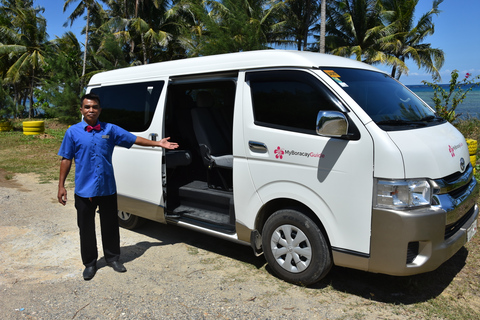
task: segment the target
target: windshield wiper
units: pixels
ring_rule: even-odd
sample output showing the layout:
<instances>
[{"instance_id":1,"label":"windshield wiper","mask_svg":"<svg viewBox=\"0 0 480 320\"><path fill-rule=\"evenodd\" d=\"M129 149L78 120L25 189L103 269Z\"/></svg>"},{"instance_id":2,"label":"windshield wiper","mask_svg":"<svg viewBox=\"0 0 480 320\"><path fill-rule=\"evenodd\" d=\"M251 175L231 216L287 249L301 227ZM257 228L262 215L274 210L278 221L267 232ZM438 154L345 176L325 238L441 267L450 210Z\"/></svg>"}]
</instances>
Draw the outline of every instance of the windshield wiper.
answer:
<instances>
[{"instance_id":1,"label":"windshield wiper","mask_svg":"<svg viewBox=\"0 0 480 320\"><path fill-rule=\"evenodd\" d=\"M431 115L422 118L418 120L414 120L394 119L389 119L380 121L376 124L381 125L390 125L394 126L409 125L426 125L425 122L442 121L444 121L444 119L440 117Z\"/></svg>"},{"instance_id":2,"label":"windshield wiper","mask_svg":"<svg viewBox=\"0 0 480 320\"><path fill-rule=\"evenodd\" d=\"M408 125L412 124L412 121L408 121L401 119L390 119L388 120L384 120L377 122L377 125Z\"/></svg>"}]
</instances>

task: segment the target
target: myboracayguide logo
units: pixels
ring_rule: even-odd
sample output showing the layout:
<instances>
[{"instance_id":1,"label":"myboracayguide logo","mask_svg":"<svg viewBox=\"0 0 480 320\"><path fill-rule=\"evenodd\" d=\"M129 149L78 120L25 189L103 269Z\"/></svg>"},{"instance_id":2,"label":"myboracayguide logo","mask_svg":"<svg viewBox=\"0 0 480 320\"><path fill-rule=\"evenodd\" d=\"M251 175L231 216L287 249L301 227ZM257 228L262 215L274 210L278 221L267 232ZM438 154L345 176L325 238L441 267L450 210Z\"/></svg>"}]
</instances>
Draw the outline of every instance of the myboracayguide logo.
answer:
<instances>
[{"instance_id":1,"label":"myboracayguide logo","mask_svg":"<svg viewBox=\"0 0 480 320\"><path fill-rule=\"evenodd\" d=\"M309 158L325 158L325 154L321 153L313 152L298 151L294 150L289 150L282 148L279 145L274 151L276 160L277 159L283 159L284 156L297 156Z\"/></svg>"}]
</instances>

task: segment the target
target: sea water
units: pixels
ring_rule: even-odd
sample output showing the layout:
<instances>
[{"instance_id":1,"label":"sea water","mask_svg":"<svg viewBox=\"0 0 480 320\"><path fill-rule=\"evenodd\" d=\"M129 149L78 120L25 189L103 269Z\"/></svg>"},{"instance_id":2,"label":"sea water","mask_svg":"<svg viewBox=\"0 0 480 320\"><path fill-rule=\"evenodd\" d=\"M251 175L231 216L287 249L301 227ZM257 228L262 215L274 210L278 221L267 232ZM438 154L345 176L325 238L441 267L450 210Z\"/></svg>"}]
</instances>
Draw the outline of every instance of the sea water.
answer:
<instances>
[{"instance_id":1,"label":"sea water","mask_svg":"<svg viewBox=\"0 0 480 320\"><path fill-rule=\"evenodd\" d=\"M467 93L466 97L463 102L458 105L456 109L456 114L459 114L460 119L480 118L480 87L477 86ZM434 90L430 87L425 85L408 85L407 87L420 97L424 101L429 105L434 108L435 104L433 103L432 98L434 94ZM449 84L445 84L440 86L448 92L449 90ZM453 95L450 99L449 106L451 106ZM468 87L464 86L464 91Z\"/></svg>"}]
</instances>

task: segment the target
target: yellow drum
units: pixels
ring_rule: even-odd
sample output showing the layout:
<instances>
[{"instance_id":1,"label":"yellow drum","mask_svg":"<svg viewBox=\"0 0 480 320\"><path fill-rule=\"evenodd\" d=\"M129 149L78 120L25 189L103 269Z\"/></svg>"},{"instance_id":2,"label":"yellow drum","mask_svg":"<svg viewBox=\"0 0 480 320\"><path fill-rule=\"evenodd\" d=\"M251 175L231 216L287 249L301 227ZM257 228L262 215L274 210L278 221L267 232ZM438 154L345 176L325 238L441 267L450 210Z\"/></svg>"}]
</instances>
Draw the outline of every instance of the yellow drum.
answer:
<instances>
[{"instance_id":1,"label":"yellow drum","mask_svg":"<svg viewBox=\"0 0 480 320\"><path fill-rule=\"evenodd\" d=\"M36 135L44 133L45 129L44 125L44 121L24 121L23 124L23 134L26 135Z\"/></svg>"},{"instance_id":2,"label":"yellow drum","mask_svg":"<svg viewBox=\"0 0 480 320\"><path fill-rule=\"evenodd\" d=\"M477 152L477 140L470 139L466 139L469 150L469 154L471 155L475 155Z\"/></svg>"},{"instance_id":3,"label":"yellow drum","mask_svg":"<svg viewBox=\"0 0 480 320\"><path fill-rule=\"evenodd\" d=\"M476 160L477 160L476 156L478 144L477 146L477 140L470 139L466 139L467 144L468 146L470 157L470 161L474 169L474 173L476 173L476 168L475 170L476 164Z\"/></svg>"}]
</instances>

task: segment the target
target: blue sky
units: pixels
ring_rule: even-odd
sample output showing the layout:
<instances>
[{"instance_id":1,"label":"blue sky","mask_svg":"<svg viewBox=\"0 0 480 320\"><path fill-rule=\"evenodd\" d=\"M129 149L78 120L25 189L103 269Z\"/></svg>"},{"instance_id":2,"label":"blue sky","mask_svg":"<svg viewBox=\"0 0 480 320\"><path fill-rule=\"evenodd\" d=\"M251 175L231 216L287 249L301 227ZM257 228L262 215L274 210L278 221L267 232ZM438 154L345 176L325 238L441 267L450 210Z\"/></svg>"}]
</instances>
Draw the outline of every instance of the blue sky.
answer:
<instances>
[{"instance_id":1,"label":"blue sky","mask_svg":"<svg viewBox=\"0 0 480 320\"><path fill-rule=\"evenodd\" d=\"M434 17L435 31L434 35L427 37L425 42L431 44L433 48L443 49L445 56L445 62L443 67L440 71L443 83L447 83L450 79L451 70L457 69L462 76L468 72L479 76L480 72L480 0L445 0L438 8L443 12ZM73 2L63 14L63 0L35 0L35 4L45 8L43 15L47 20L47 31L51 40L68 31L74 32L81 43L85 42L81 31L85 23L82 18L74 22L72 27L62 27L69 15L80 1ZM423 70L419 70L415 64L407 61L410 70L408 76L402 75L400 81L407 85L421 84L421 80L432 81L432 77ZM416 15L419 17L430 10L433 0L420 0L416 9ZM376 66L383 70L390 72L391 68Z\"/></svg>"}]
</instances>

